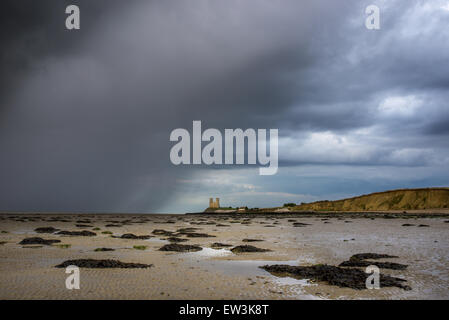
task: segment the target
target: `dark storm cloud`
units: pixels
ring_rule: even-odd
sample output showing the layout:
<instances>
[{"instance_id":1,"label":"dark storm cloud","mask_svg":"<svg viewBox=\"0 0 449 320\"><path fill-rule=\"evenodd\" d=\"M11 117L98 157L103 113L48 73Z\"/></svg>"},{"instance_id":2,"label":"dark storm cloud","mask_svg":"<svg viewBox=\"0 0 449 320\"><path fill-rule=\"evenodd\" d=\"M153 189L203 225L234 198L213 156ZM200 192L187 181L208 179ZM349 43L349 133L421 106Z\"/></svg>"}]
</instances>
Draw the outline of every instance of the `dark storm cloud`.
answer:
<instances>
[{"instance_id":1,"label":"dark storm cloud","mask_svg":"<svg viewBox=\"0 0 449 320\"><path fill-rule=\"evenodd\" d=\"M431 40L436 28L445 26L444 13L423 13L415 8L426 4L420 1L397 1L384 8L382 30L373 32L364 29L364 1L234 1L198 0L193 2L181 1L75 1L81 7L81 31L64 30L64 7L70 1L5 1L7 27L2 28L2 47L9 48L1 57L0 81L9 85L1 88L0 148L2 152L0 199L4 210L148 211L163 207L176 196L180 180L187 180L202 172L202 168L172 166L169 160L169 133L177 127L191 128L192 120L203 120L203 127L226 128L279 128L282 136L280 154L282 163L290 165L318 164L322 166L330 164L415 166L435 163L448 150L441 139L434 141L429 137L436 133L444 134L446 87L448 81L446 36L440 32L438 41ZM421 20L431 21L431 27L415 34Z\"/></svg>"},{"instance_id":2,"label":"dark storm cloud","mask_svg":"<svg viewBox=\"0 0 449 320\"><path fill-rule=\"evenodd\" d=\"M51 56L56 57L67 53L76 54L77 45L86 35L84 29L69 34L65 28L65 8L72 3L81 6L88 6L89 10L83 13L83 24L92 27L108 12L123 5L123 1L112 0L108 1L103 0L93 1L82 0L72 1L67 0L55 1L42 1L24 0L1 2L0 9L0 38L2 49L0 56L0 102L4 101L21 82L28 72L32 71L37 67L36 63L39 59ZM0 112L6 108L5 103L1 103Z\"/></svg>"},{"instance_id":3,"label":"dark storm cloud","mask_svg":"<svg viewBox=\"0 0 449 320\"><path fill-rule=\"evenodd\" d=\"M194 168L174 168L169 161L169 133L176 127L190 127L193 120L200 119L208 126L222 127L275 126L270 115L278 115L293 102L295 94L285 75L291 70L305 68L314 58L307 53L308 34L313 28L312 15L318 13L319 4L300 5L295 1L287 1L282 5L260 0L260 6L240 1L198 1L193 4L177 1L167 1L154 3L133 1L118 8L102 3L78 2L81 9L81 34L62 30L64 13L54 17L55 12L61 13L63 8L53 8L50 2L30 7L46 19L19 17L20 21L27 20L28 26L10 26L20 31L16 40L5 39L13 56L15 50L25 55L2 74L2 80L22 69L17 83L1 117L0 140L2 152L1 193L3 209L31 210L122 211L156 210L176 192L176 179L191 175ZM27 45L29 32L36 34L34 45ZM326 11L323 16L339 20ZM2 62L11 65L7 58Z\"/></svg>"},{"instance_id":4,"label":"dark storm cloud","mask_svg":"<svg viewBox=\"0 0 449 320\"><path fill-rule=\"evenodd\" d=\"M436 121L430 125L425 132L433 135L448 135L449 133L449 116L447 116L446 119L440 120L441 121Z\"/></svg>"}]
</instances>

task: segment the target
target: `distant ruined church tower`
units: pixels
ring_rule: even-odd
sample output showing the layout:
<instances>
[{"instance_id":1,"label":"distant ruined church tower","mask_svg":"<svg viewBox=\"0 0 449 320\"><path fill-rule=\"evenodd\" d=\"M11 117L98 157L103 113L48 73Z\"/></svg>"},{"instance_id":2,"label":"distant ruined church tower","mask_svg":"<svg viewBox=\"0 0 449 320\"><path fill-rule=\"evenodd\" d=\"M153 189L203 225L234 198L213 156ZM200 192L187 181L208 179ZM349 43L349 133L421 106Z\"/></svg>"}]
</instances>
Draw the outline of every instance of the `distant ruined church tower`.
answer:
<instances>
[{"instance_id":1,"label":"distant ruined church tower","mask_svg":"<svg viewBox=\"0 0 449 320\"><path fill-rule=\"evenodd\" d=\"M220 208L219 199L220 198L216 198L216 201L214 201L212 197L211 199L210 197L209 202L209 208Z\"/></svg>"}]
</instances>

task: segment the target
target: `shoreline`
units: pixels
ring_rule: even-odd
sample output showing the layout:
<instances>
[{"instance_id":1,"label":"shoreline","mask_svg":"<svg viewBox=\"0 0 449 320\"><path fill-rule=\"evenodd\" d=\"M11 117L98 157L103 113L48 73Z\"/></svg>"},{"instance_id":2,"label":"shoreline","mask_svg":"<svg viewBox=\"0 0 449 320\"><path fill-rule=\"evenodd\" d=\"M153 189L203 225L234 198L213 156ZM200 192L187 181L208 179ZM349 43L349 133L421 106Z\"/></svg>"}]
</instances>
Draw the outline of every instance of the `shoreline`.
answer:
<instances>
[{"instance_id":1,"label":"shoreline","mask_svg":"<svg viewBox=\"0 0 449 320\"><path fill-rule=\"evenodd\" d=\"M186 215L214 215L221 216L219 215L228 216L226 215L235 216L275 216L285 217L288 216L315 216L320 217L324 216L333 217L345 216L364 217L368 218L385 216L387 215L392 218L399 217L416 217L420 218L433 217L449 217L449 209L429 209L427 210L409 210L404 212L403 210L392 211L291 211L287 212L265 211L226 212L228 213L217 212L219 213L211 212L196 212L186 213Z\"/></svg>"}]
</instances>

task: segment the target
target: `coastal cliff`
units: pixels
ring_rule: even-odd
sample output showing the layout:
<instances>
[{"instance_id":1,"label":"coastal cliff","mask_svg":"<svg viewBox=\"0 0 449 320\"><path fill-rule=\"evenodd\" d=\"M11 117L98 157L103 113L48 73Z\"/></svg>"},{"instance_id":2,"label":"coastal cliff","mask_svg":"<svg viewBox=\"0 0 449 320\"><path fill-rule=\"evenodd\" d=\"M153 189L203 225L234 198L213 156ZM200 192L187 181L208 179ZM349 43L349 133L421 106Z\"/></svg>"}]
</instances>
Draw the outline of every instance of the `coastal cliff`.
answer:
<instances>
[{"instance_id":1,"label":"coastal cliff","mask_svg":"<svg viewBox=\"0 0 449 320\"><path fill-rule=\"evenodd\" d=\"M292 211L302 210L321 211L376 211L399 210L413 210L434 209L449 208L449 188L424 188L422 189L403 189L387 191L369 194L341 200L331 201L319 201L311 203L304 203L291 208Z\"/></svg>"}]
</instances>

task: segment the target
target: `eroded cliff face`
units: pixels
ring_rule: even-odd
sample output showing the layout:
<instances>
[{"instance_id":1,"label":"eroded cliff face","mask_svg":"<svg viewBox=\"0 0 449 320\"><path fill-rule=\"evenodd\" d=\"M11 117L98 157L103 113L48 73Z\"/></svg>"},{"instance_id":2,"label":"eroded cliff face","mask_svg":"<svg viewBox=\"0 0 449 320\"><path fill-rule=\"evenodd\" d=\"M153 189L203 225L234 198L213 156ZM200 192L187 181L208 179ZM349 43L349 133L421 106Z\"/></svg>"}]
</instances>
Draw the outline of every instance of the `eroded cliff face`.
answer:
<instances>
[{"instance_id":1,"label":"eroded cliff face","mask_svg":"<svg viewBox=\"0 0 449 320\"><path fill-rule=\"evenodd\" d=\"M312 203L298 205L292 210L312 210L316 211L320 210L333 211L371 211L394 210L415 210L449 208L449 188L427 188L425 189L405 189L388 191L359 196L352 198L333 201L320 201Z\"/></svg>"}]
</instances>

